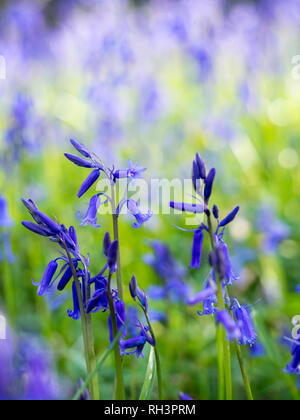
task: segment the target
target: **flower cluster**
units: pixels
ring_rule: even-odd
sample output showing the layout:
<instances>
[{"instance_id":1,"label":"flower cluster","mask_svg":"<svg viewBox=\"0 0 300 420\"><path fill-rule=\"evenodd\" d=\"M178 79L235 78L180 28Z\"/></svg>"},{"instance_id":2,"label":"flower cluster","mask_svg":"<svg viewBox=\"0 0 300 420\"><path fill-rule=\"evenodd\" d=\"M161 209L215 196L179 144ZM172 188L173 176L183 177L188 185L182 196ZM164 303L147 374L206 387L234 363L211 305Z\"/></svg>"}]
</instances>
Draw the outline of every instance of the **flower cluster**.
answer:
<instances>
[{"instance_id":1,"label":"flower cluster","mask_svg":"<svg viewBox=\"0 0 300 420\"><path fill-rule=\"evenodd\" d=\"M67 153L65 153L66 158L76 165L80 167L88 168L92 170L80 187L78 194L78 198L82 197L98 180L100 178L101 172L113 186L118 180L126 178L128 182L127 187L123 197L115 208L112 208L112 212L116 214L118 218L125 204L126 205L129 213L137 220L131 225L135 228L139 228L152 217L152 213L149 210L147 213L143 213L138 204L134 199L127 199L128 184L136 179L141 178L143 173L148 168L140 167L137 162L134 166L130 160L129 160L127 169L116 170L113 168L109 168L105 167L101 159L94 153L89 152L85 146L71 138L71 144L83 157ZM104 192L101 192L91 197L88 209L84 217L79 214L79 217L83 226L90 224L96 228L101 226L97 222L97 213L100 205L110 202L112 203L113 198ZM105 197L103 201L101 201L101 197Z\"/></svg>"},{"instance_id":2,"label":"flower cluster","mask_svg":"<svg viewBox=\"0 0 300 420\"><path fill-rule=\"evenodd\" d=\"M163 282L163 286L156 285L148 287L148 296L153 300L169 299L172 302L186 302L191 293L191 287L183 281L187 274L185 269L173 256L168 246L157 240L150 243L154 254L149 254L145 255L144 260L147 264L151 266Z\"/></svg>"},{"instance_id":3,"label":"flower cluster","mask_svg":"<svg viewBox=\"0 0 300 420\"><path fill-rule=\"evenodd\" d=\"M204 237L204 232L208 234L211 240L211 251L209 255L209 264L212 268L204 281L203 289L194 295L189 297L187 301L189 305L203 304L203 311L198 311L198 315L215 315L217 323L221 323L227 331L228 339L233 340L237 339L240 345L247 345L252 346L256 341L257 337L251 317L249 306L241 306L237 299L229 299L226 288L239 278L234 274L230 259L228 247L224 239L226 227L234 220L240 208L236 207L225 217L220 219L220 212L218 207L215 203L210 210L209 205L213 189L216 171L213 167L208 173L205 164L199 154L197 153L193 162L192 171L192 179L193 185L196 195L196 204L171 202L169 207L179 210L196 214L204 214L207 218L207 224L199 222L199 227L192 230L180 228L178 229L189 232L193 232L193 238L192 255L190 268L199 270L201 263L202 252ZM220 303L217 296L218 282L221 283L224 306L225 309L220 310ZM216 227L214 230L212 216L215 220Z\"/></svg>"}]
</instances>

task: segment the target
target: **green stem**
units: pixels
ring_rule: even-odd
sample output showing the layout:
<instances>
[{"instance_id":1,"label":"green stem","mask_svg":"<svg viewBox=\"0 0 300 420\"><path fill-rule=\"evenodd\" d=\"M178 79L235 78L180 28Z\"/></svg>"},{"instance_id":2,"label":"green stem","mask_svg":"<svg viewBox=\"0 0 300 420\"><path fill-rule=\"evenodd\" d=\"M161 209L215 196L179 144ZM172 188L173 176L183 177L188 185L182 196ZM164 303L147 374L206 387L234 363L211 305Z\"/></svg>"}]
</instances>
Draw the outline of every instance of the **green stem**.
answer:
<instances>
[{"instance_id":1,"label":"green stem","mask_svg":"<svg viewBox=\"0 0 300 420\"><path fill-rule=\"evenodd\" d=\"M227 339L226 335L221 325L219 325L217 331L218 364L219 382L219 392L218 390L219 399L224 398L224 385L225 383L226 395L226 400L232 400L232 380L231 361L230 344ZM222 283L218 275L217 270L215 270L217 289L218 310L222 311L226 310L226 308L223 296ZM207 219L210 238L211 244L213 251L216 247L216 246L210 214L207 214Z\"/></svg>"},{"instance_id":2,"label":"green stem","mask_svg":"<svg viewBox=\"0 0 300 420\"><path fill-rule=\"evenodd\" d=\"M242 375L244 383L245 389L247 396L248 400L252 401L254 400L250 384L249 380L245 366L242 355L241 349L237 341L235 341L235 347L237 355L239 362Z\"/></svg>"},{"instance_id":3,"label":"green stem","mask_svg":"<svg viewBox=\"0 0 300 420\"><path fill-rule=\"evenodd\" d=\"M118 218L116 211L115 191L115 187L113 182L111 182L111 204L113 223L114 240L119 240ZM121 300L123 300L123 288L121 270L120 250L120 246L118 249L117 260L117 272L116 274L117 278L117 282L118 294Z\"/></svg>"},{"instance_id":4,"label":"green stem","mask_svg":"<svg viewBox=\"0 0 300 420\"><path fill-rule=\"evenodd\" d=\"M116 345L114 349L115 367L116 374L115 393L115 400L125 400L125 393L123 376L122 369L122 359L120 353L119 345ZM116 315L113 300L111 294L111 279L112 275L111 270L108 277L107 295L109 306L112 325L113 339L118 336L118 330L117 326Z\"/></svg>"},{"instance_id":5,"label":"green stem","mask_svg":"<svg viewBox=\"0 0 300 420\"><path fill-rule=\"evenodd\" d=\"M157 375L158 392L159 396L159 400L163 400L163 386L162 379L161 366L159 353L157 347L155 344L154 349L156 361ZM154 333L148 314L145 309L141 306L144 312L149 328L151 335L154 339Z\"/></svg>"},{"instance_id":6,"label":"green stem","mask_svg":"<svg viewBox=\"0 0 300 420\"><path fill-rule=\"evenodd\" d=\"M70 253L68 248L63 241L63 245L68 257L69 262L76 288L80 311L83 335L84 349L85 358L86 362L87 372L89 374L95 369L96 363L92 326L91 316L85 312L80 284L74 264ZM95 375L91 380L90 387L90 392L92 400L100 400L100 395L98 379Z\"/></svg>"},{"instance_id":7,"label":"green stem","mask_svg":"<svg viewBox=\"0 0 300 420\"><path fill-rule=\"evenodd\" d=\"M218 376L219 380L218 387L218 398L220 401L224 400L225 396L225 391L224 393L225 385L224 364L223 347L224 335L224 331L221 324L220 324L218 325L217 326L217 338L218 360Z\"/></svg>"}]
</instances>

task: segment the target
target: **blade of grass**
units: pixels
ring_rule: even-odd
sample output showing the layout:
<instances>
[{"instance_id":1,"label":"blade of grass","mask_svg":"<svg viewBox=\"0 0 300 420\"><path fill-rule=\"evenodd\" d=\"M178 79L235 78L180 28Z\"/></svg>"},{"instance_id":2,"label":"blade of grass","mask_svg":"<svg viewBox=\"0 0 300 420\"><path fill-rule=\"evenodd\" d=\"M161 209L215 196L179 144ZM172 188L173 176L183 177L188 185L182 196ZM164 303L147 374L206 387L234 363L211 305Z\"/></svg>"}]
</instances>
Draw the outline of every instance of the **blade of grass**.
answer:
<instances>
[{"instance_id":1,"label":"blade of grass","mask_svg":"<svg viewBox=\"0 0 300 420\"><path fill-rule=\"evenodd\" d=\"M150 400L154 384L155 378L156 369L154 348L151 345L149 356L147 368L144 382L139 399L140 400Z\"/></svg>"}]
</instances>

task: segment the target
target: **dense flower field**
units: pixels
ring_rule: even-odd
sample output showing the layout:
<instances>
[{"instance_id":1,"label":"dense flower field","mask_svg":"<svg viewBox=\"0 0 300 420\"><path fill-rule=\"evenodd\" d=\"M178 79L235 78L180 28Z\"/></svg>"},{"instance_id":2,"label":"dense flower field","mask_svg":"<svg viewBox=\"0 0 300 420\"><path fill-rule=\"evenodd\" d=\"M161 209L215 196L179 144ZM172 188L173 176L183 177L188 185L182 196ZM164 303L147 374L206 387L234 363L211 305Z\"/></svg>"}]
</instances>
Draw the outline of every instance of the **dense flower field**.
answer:
<instances>
[{"instance_id":1,"label":"dense flower field","mask_svg":"<svg viewBox=\"0 0 300 420\"><path fill-rule=\"evenodd\" d=\"M299 111L300 103L300 1L268 0L252 1L196 0L72 0L58 1L4 1L0 15L0 399L30 399L226 400L298 400L300 396L300 221Z\"/></svg>"}]
</instances>

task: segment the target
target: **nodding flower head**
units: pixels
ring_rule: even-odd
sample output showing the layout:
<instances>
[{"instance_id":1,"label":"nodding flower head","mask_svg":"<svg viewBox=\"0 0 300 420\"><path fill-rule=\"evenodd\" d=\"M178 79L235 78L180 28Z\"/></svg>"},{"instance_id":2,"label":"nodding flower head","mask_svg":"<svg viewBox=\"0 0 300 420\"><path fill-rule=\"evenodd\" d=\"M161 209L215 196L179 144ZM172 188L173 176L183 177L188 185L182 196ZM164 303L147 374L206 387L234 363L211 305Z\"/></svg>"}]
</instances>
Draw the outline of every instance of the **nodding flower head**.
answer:
<instances>
[{"instance_id":1,"label":"nodding flower head","mask_svg":"<svg viewBox=\"0 0 300 420\"><path fill-rule=\"evenodd\" d=\"M192 258L190 268L195 268L199 269L200 267L201 261L201 257L204 237L202 229L197 229L194 233L193 245L192 250Z\"/></svg>"},{"instance_id":2,"label":"nodding flower head","mask_svg":"<svg viewBox=\"0 0 300 420\"><path fill-rule=\"evenodd\" d=\"M216 312L216 319L217 323L221 323L227 332L227 336L228 340L232 341L236 339L240 339L241 337L241 332L239 327L228 312L225 310L221 311Z\"/></svg>"},{"instance_id":3,"label":"nodding flower head","mask_svg":"<svg viewBox=\"0 0 300 420\"><path fill-rule=\"evenodd\" d=\"M136 222L131 225L136 229L139 228L152 217L152 212L148 210L148 213L142 213L142 212L137 202L133 199L129 199L128 201L127 199L127 207L129 212L135 217L136 221Z\"/></svg>"},{"instance_id":4,"label":"nodding flower head","mask_svg":"<svg viewBox=\"0 0 300 420\"><path fill-rule=\"evenodd\" d=\"M112 242L109 248L107 258L107 262L109 269L111 272L115 272L117 268L117 263L118 249L119 245L118 240L116 240Z\"/></svg>"},{"instance_id":5,"label":"nodding flower head","mask_svg":"<svg viewBox=\"0 0 300 420\"><path fill-rule=\"evenodd\" d=\"M257 339L257 335L251 318L250 307L240 306L236 298L232 307L233 314L235 319L239 326L241 333L241 335L238 341L240 345L247 345L251 346L255 343Z\"/></svg>"},{"instance_id":6,"label":"nodding flower head","mask_svg":"<svg viewBox=\"0 0 300 420\"><path fill-rule=\"evenodd\" d=\"M204 198L206 204L208 203L211 195L214 181L216 173L216 171L213 167L208 174L206 179L205 179Z\"/></svg>"},{"instance_id":7,"label":"nodding flower head","mask_svg":"<svg viewBox=\"0 0 300 420\"><path fill-rule=\"evenodd\" d=\"M138 163L137 162L133 165L131 160L129 158L128 163L128 168L126 169L120 170L116 170L113 174L115 180L123 178L134 179L142 178L142 174L148 169L145 167L140 167Z\"/></svg>"},{"instance_id":8,"label":"nodding flower head","mask_svg":"<svg viewBox=\"0 0 300 420\"><path fill-rule=\"evenodd\" d=\"M42 296L46 294L48 290L51 286L52 280L54 276L57 269L58 265L56 260L52 261L51 260L46 269L42 279L40 283L37 283L33 282L34 285L39 287L38 288L37 295Z\"/></svg>"},{"instance_id":9,"label":"nodding flower head","mask_svg":"<svg viewBox=\"0 0 300 420\"><path fill-rule=\"evenodd\" d=\"M90 201L89 206L86 213L84 217L81 217L80 213L79 211L78 216L81 221L81 226L85 226L89 224L96 228L98 228L102 226L97 224L97 213L100 206L100 205L104 204L109 200L105 200L101 202L101 197L102 193L100 193L93 196Z\"/></svg>"},{"instance_id":10,"label":"nodding flower head","mask_svg":"<svg viewBox=\"0 0 300 420\"><path fill-rule=\"evenodd\" d=\"M298 339L298 345L296 342L292 345L291 350L292 359L291 361L284 370L286 373L290 373L299 375L300 377L300 339ZM299 328L299 332L300 334L300 330Z\"/></svg>"},{"instance_id":11,"label":"nodding flower head","mask_svg":"<svg viewBox=\"0 0 300 420\"><path fill-rule=\"evenodd\" d=\"M78 198L79 198L85 194L98 179L100 176L100 170L101 169L97 168L92 171L82 184L79 190L78 194Z\"/></svg>"},{"instance_id":12,"label":"nodding flower head","mask_svg":"<svg viewBox=\"0 0 300 420\"><path fill-rule=\"evenodd\" d=\"M129 287L130 293L133 299L136 301L137 298L139 302L147 313L148 309L148 302L147 297L144 291L143 291L138 287L136 277L133 275L130 282Z\"/></svg>"},{"instance_id":13,"label":"nodding flower head","mask_svg":"<svg viewBox=\"0 0 300 420\"><path fill-rule=\"evenodd\" d=\"M111 240L109 232L106 232L104 236L103 243L103 254L107 257L108 257L108 253L111 245Z\"/></svg>"}]
</instances>

